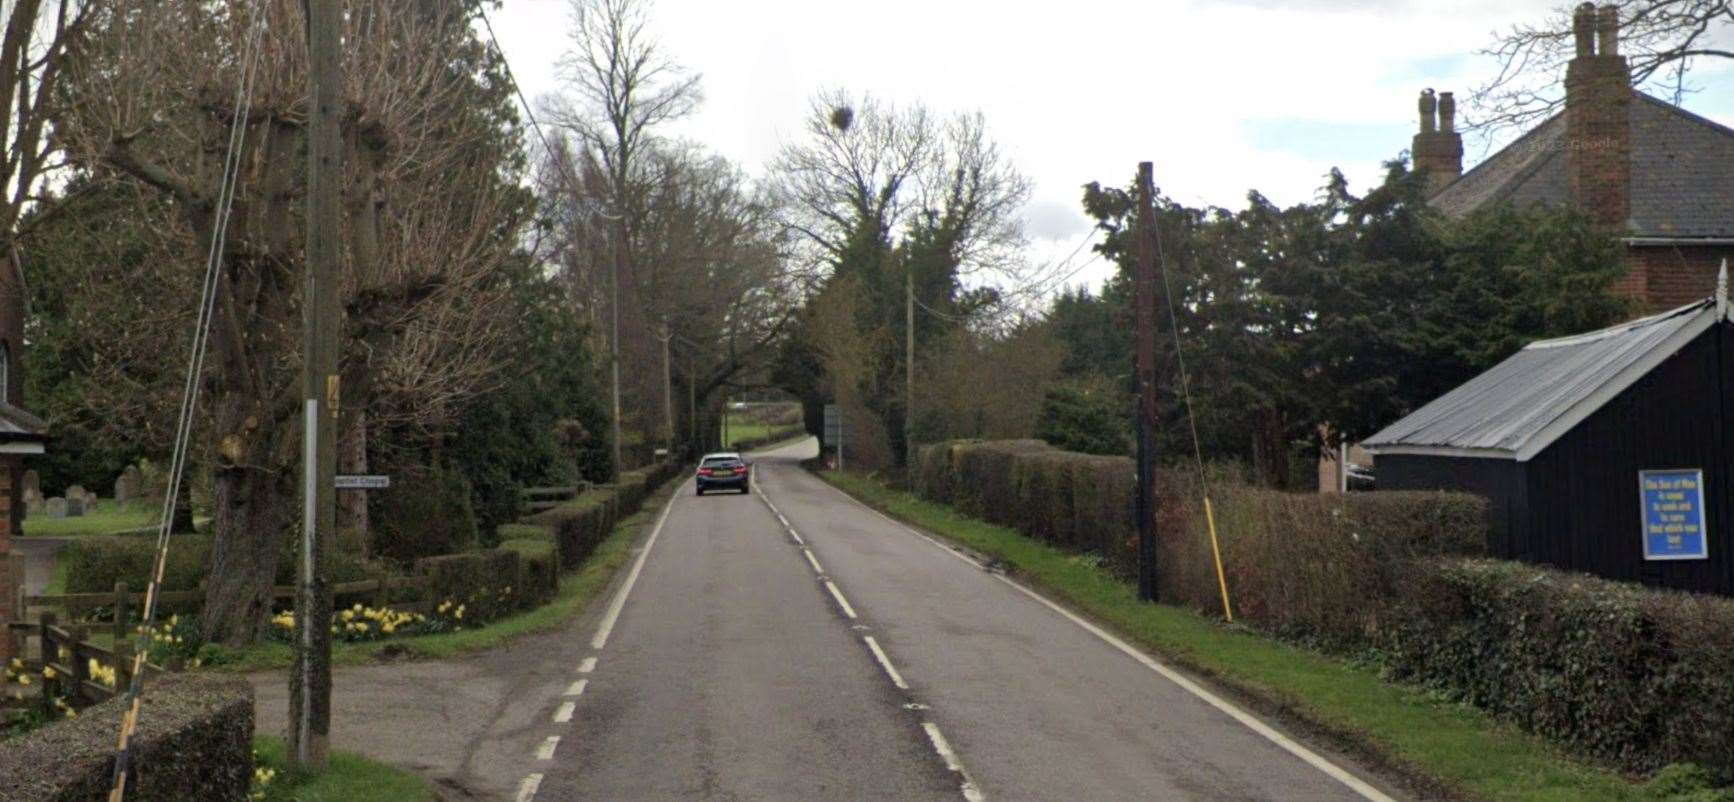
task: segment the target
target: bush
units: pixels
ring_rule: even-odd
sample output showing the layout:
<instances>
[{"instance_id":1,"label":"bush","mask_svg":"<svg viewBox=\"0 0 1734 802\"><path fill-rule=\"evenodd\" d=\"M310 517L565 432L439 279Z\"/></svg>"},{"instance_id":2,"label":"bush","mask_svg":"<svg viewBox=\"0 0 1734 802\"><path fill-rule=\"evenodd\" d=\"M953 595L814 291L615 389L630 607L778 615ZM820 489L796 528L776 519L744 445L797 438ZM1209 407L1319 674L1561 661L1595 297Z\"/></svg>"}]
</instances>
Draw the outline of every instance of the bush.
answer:
<instances>
[{"instance_id":1,"label":"bush","mask_svg":"<svg viewBox=\"0 0 1734 802\"><path fill-rule=\"evenodd\" d=\"M617 520L617 491L610 487L586 491L568 503L526 519L530 523L543 527L551 532L561 570L575 570L610 531Z\"/></svg>"},{"instance_id":2,"label":"bush","mask_svg":"<svg viewBox=\"0 0 1734 802\"><path fill-rule=\"evenodd\" d=\"M1423 682L1519 724L1526 729L1634 771L1649 771L1671 763L1697 763L1726 780L1734 777L1734 602L1730 599L1651 588L1517 563L1487 560L1441 560L1421 575L1383 630L1382 644L1393 676Z\"/></svg>"},{"instance_id":3,"label":"bush","mask_svg":"<svg viewBox=\"0 0 1734 802\"><path fill-rule=\"evenodd\" d=\"M191 799L236 802L247 799L253 772L252 745L254 722L252 689L244 679L174 674L153 681L132 742L133 764L141 769L130 777L127 799L136 802L178 802ZM0 788L0 800L7 802L67 802L106 799L110 786L115 735L127 706L123 694L85 710L77 718L58 721L20 737L0 742L0 776L8 779Z\"/></svg>"},{"instance_id":4,"label":"bush","mask_svg":"<svg viewBox=\"0 0 1734 802\"><path fill-rule=\"evenodd\" d=\"M388 491L370 494L370 516L377 556L407 565L421 558L464 552L477 543L478 528L467 480L456 472L437 468L407 475Z\"/></svg>"},{"instance_id":5,"label":"bush","mask_svg":"<svg viewBox=\"0 0 1734 802\"><path fill-rule=\"evenodd\" d=\"M448 601L465 606L464 624L483 624L523 607L523 599L535 595L521 592L521 588L513 585L519 574L519 554L512 550L495 549L426 558L415 563L416 573L430 578L426 596L433 605Z\"/></svg>"},{"instance_id":6,"label":"bush","mask_svg":"<svg viewBox=\"0 0 1734 802\"><path fill-rule=\"evenodd\" d=\"M560 567L557 553L551 540L544 538L516 539L502 541L500 548L519 554L519 577L514 587L521 595L523 608L539 606L552 600L558 591Z\"/></svg>"},{"instance_id":7,"label":"bush","mask_svg":"<svg viewBox=\"0 0 1734 802\"><path fill-rule=\"evenodd\" d=\"M132 591L143 591L154 569L156 538L130 537L88 537L74 540L64 550L61 557L67 564L67 593L111 592L118 581L126 581ZM175 535L171 540L162 589L166 591L196 590L209 567L211 538L201 535Z\"/></svg>"},{"instance_id":8,"label":"bush","mask_svg":"<svg viewBox=\"0 0 1734 802\"><path fill-rule=\"evenodd\" d=\"M1035 437L1061 449L1087 454L1126 456L1131 450L1131 438L1127 426L1125 398L1118 397L1108 388L1069 383L1060 385L1048 390L1043 399L1036 426Z\"/></svg>"}]
</instances>

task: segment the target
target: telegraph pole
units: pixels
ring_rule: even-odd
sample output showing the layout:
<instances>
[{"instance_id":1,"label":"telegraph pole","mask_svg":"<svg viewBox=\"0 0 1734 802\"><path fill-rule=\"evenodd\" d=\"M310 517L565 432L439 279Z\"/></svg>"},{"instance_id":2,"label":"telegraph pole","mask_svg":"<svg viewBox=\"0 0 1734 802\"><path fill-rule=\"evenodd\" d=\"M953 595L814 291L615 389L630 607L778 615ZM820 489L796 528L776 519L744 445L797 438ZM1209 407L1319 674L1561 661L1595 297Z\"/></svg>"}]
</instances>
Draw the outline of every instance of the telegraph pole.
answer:
<instances>
[{"instance_id":1,"label":"telegraph pole","mask_svg":"<svg viewBox=\"0 0 1734 802\"><path fill-rule=\"evenodd\" d=\"M906 397L904 420L904 457L906 465L912 464L914 456L913 425L915 410L915 335L914 312L913 264L906 259L905 289L906 293Z\"/></svg>"},{"instance_id":2,"label":"telegraph pole","mask_svg":"<svg viewBox=\"0 0 1734 802\"><path fill-rule=\"evenodd\" d=\"M659 337L662 348L663 376L663 399L664 403L666 443L672 453L675 431L672 392L672 373L670 351L670 344L673 334L665 315Z\"/></svg>"},{"instance_id":3,"label":"telegraph pole","mask_svg":"<svg viewBox=\"0 0 1734 802\"><path fill-rule=\"evenodd\" d=\"M613 238L611 260L611 331L610 346L612 413L612 451L614 470L617 474L623 469L622 458L621 390L620 383L620 292L621 264L625 226L623 218L618 227L619 237Z\"/></svg>"},{"instance_id":4,"label":"telegraph pole","mask_svg":"<svg viewBox=\"0 0 1734 802\"><path fill-rule=\"evenodd\" d=\"M341 324L339 302L340 193L343 176L340 127L342 118L341 7L340 0L304 0L309 58L311 107L308 123L308 158L306 288L304 299L304 516L296 603L297 651L290 682L291 706L290 750L297 767L314 772L324 768L328 752L331 690L330 643L331 596L325 582L325 552L335 529L336 418L339 408L338 346Z\"/></svg>"},{"instance_id":5,"label":"telegraph pole","mask_svg":"<svg viewBox=\"0 0 1734 802\"><path fill-rule=\"evenodd\" d=\"M1137 433L1137 453L1138 595L1142 601L1155 601L1157 597L1156 517L1157 513L1155 435L1157 424L1157 381L1155 315L1157 299L1157 275L1155 247L1156 221L1153 206L1153 165L1149 162L1141 162L1138 169L1137 202L1135 296L1136 325Z\"/></svg>"}]
</instances>

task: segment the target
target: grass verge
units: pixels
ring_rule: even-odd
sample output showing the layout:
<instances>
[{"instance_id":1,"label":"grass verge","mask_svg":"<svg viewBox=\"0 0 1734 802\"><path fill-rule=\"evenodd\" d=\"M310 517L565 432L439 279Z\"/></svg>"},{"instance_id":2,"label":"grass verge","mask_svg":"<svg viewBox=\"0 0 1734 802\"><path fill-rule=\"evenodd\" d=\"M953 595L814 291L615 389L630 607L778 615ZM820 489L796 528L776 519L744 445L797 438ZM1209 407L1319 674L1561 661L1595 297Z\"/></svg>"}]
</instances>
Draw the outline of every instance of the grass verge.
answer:
<instances>
[{"instance_id":1,"label":"grass verge","mask_svg":"<svg viewBox=\"0 0 1734 802\"><path fill-rule=\"evenodd\" d=\"M412 773L346 752L332 752L327 770L315 775L301 775L290 767L284 741L273 737L261 736L254 739L254 748L259 766L276 772L274 778L264 787L263 802L428 802L436 798L428 782Z\"/></svg>"},{"instance_id":2,"label":"grass verge","mask_svg":"<svg viewBox=\"0 0 1734 802\"><path fill-rule=\"evenodd\" d=\"M69 537L95 535L108 535L151 527L158 520L158 511L154 506L142 504L119 504L112 500L103 499L97 501L94 509L79 517L50 518L43 514L26 518L22 526L22 536L57 537Z\"/></svg>"},{"instance_id":3,"label":"grass verge","mask_svg":"<svg viewBox=\"0 0 1734 802\"><path fill-rule=\"evenodd\" d=\"M1088 557L1065 552L1004 527L989 524L859 475L821 472L829 483L887 514L1000 561L1021 580L1174 663L1214 679L1265 708L1279 710L1435 790L1468 798L1538 802L1687 799L1659 780L1644 786L1576 759L1546 743L1467 706L1440 701L1421 689L1383 682L1376 667L1328 657L1243 629L1224 625L1182 608L1138 603L1133 586L1096 567Z\"/></svg>"},{"instance_id":4,"label":"grass verge","mask_svg":"<svg viewBox=\"0 0 1734 802\"><path fill-rule=\"evenodd\" d=\"M642 527L652 522L680 482L673 480L647 499L639 512L621 521L577 570L563 574L556 597L549 604L508 616L481 627L453 632L358 643L333 643L333 665L362 665L379 661L389 649L393 658L426 659L448 658L492 649L520 636L557 629L582 613L592 600L606 588L617 571L633 557L632 548ZM246 672L288 668L293 662L293 650L287 643L263 642L241 651L208 646L202 656L208 668L219 671Z\"/></svg>"}]
</instances>

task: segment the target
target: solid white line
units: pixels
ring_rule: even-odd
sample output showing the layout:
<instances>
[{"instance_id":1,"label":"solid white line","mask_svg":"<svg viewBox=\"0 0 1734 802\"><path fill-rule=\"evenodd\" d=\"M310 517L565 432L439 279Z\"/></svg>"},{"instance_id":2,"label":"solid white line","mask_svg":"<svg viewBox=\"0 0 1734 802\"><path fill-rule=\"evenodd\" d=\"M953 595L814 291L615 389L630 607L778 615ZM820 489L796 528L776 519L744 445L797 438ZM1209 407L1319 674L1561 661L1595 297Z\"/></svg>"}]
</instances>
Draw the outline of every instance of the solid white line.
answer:
<instances>
[{"instance_id":1,"label":"solid white line","mask_svg":"<svg viewBox=\"0 0 1734 802\"><path fill-rule=\"evenodd\" d=\"M855 612L838 588L832 581L826 579L825 584L840 606L849 619L856 619L857 616Z\"/></svg>"},{"instance_id":2,"label":"solid white line","mask_svg":"<svg viewBox=\"0 0 1734 802\"><path fill-rule=\"evenodd\" d=\"M1348 787L1364 798L1376 802L1394 802L1391 797L1320 755L1293 740L1152 657L1033 590L1003 575L995 574L995 578L1042 604L1248 728L1298 758ZM937 539L887 515L823 480L815 480L858 506L927 541L946 553L979 568L981 564L958 552Z\"/></svg>"},{"instance_id":3,"label":"solid white line","mask_svg":"<svg viewBox=\"0 0 1734 802\"><path fill-rule=\"evenodd\" d=\"M935 750L942 758L948 769L960 775L962 779L961 791L964 798L970 802L981 802L986 798L963 767L955 752L936 724L923 721L922 726L926 732Z\"/></svg>"},{"instance_id":4,"label":"solid white line","mask_svg":"<svg viewBox=\"0 0 1734 802\"><path fill-rule=\"evenodd\" d=\"M536 795L543 777L541 773L534 773L527 775L521 782L516 797L516 802L530 802Z\"/></svg>"},{"instance_id":5,"label":"solid white line","mask_svg":"<svg viewBox=\"0 0 1734 802\"><path fill-rule=\"evenodd\" d=\"M570 701L562 703L553 716L554 723L565 723L570 722L575 711L575 703Z\"/></svg>"},{"instance_id":6,"label":"solid white line","mask_svg":"<svg viewBox=\"0 0 1734 802\"><path fill-rule=\"evenodd\" d=\"M599 650L603 648L650 553L667 519L676 499L681 494L675 493L667 502L651 534L629 573L623 585L612 601L591 642L592 648Z\"/></svg>"},{"instance_id":7,"label":"solid white line","mask_svg":"<svg viewBox=\"0 0 1734 802\"><path fill-rule=\"evenodd\" d=\"M892 664L886 654L872 636L864 636L864 640L885 672L897 687L906 691L909 687Z\"/></svg>"},{"instance_id":8,"label":"solid white line","mask_svg":"<svg viewBox=\"0 0 1734 802\"><path fill-rule=\"evenodd\" d=\"M597 663L597 657L586 657L580 664L578 668L578 673L591 673L594 669Z\"/></svg>"},{"instance_id":9,"label":"solid white line","mask_svg":"<svg viewBox=\"0 0 1734 802\"><path fill-rule=\"evenodd\" d=\"M573 683L567 690L564 695L574 697L582 695L586 687L588 679L579 679Z\"/></svg>"},{"instance_id":10,"label":"solid white line","mask_svg":"<svg viewBox=\"0 0 1734 802\"><path fill-rule=\"evenodd\" d=\"M561 739L560 736L553 735L547 737L545 741L538 747L536 754L536 759L542 761L551 760Z\"/></svg>"},{"instance_id":11,"label":"solid white line","mask_svg":"<svg viewBox=\"0 0 1734 802\"><path fill-rule=\"evenodd\" d=\"M816 573L822 575L824 574L824 570L816 559L815 555L808 549L803 549L803 553L811 564Z\"/></svg>"}]
</instances>

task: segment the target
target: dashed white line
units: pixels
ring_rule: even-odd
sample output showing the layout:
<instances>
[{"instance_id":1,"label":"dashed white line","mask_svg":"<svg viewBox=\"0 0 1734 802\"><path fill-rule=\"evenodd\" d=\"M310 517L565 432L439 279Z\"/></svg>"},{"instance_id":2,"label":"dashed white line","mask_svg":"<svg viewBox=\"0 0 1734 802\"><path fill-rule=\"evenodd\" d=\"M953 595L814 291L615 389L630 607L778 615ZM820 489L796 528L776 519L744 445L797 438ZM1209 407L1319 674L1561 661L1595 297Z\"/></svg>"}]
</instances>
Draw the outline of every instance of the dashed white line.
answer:
<instances>
[{"instance_id":1,"label":"dashed white line","mask_svg":"<svg viewBox=\"0 0 1734 802\"><path fill-rule=\"evenodd\" d=\"M587 657L582 661L577 669L579 673L591 673L594 669L597 663L597 657Z\"/></svg>"},{"instance_id":2,"label":"dashed white line","mask_svg":"<svg viewBox=\"0 0 1734 802\"><path fill-rule=\"evenodd\" d=\"M646 561L667 519L678 494L674 494L667 502L651 534L640 553L621 588L612 601L597 630L592 642L592 648L599 650L603 648Z\"/></svg>"},{"instance_id":3,"label":"dashed white line","mask_svg":"<svg viewBox=\"0 0 1734 802\"><path fill-rule=\"evenodd\" d=\"M893 682L897 688L907 690L909 686L907 684L892 664L884 651L872 636L864 636L864 640L867 644L882 668Z\"/></svg>"},{"instance_id":4,"label":"dashed white line","mask_svg":"<svg viewBox=\"0 0 1734 802\"><path fill-rule=\"evenodd\" d=\"M564 695L570 697L574 697L582 695L586 687L588 679L578 679L569 686Z\"/></svg>"},{"instance_id":5,"label":"dashed white line","mask_svg":"<svg viewBox=\"0 0 1734 802\"><path fill-rule=\"evenodd\" d=\"M823 575L824 571L822 567L816 559L815 555L811 551L810 549L803 549L803 553L817 574Z\"/></svg>"},{"instance_id":6,"label":"dashed white line","mask_svg":"<svg viewBox=\"0 0 1734 802\"><path fill-rule=\"evenodd\" d=\"M570 722L575 711L575 703L570 701L562 703L553 715L553 721L556 723L565 723Z\"/></svg>"},{"instance_id":7,"label":"dashed white line","mask_svg":"<svg viewBox=\"0 0 1734 802\"><path fill-rule=\"evenodd\" d=\"M961 793L967 802L982 802L985 797L963 766L949 743L936 724L932 722L923 722L922 726L935 750L941 757L948 769L959 775L961 779Z\"/></svg>"},{"instance_id":8,"label":"dashed white line","mask_svg":"<svg viewBox=\"0 0 1734 802\"><path fill-rule=\"evenodd\" d=\"M824 583L849 619L856 619L857 615L836 585L831 581L827 579Z\"/></svg>"},{"instance_id":9,"label":"dashed white line","mask_svg":"<svg viewBox=\"0 0 1734 802\"><path fill-rule=\"evenodd\" d=\"M520 783L516 797L516 802L530 802L536 794L544 776L539 773L533 773L526 776Z\"/></svg>"},{"instance_id":10,"label":"dashed white line","mask_svg":"<svg viewBox=\"0 0 1734 802\"><path fill-rule=\"evenodd\" d=\"M561 739L560 736L554 735L546 738L544 742L538 746L536 753L536 759L540 761L546 761L552 759L559 743Z\"/></svg>"},{"instance_id":11,"label":"dashed white line","mask_svg":"<svg viewBox=\"0 0 1734 802\"><path fill-rule=\"evenodd\" d=\"M788 531L790 535L796 542L799 545L806 546L805 542L797 532L791 527Z\"/></svg>"}]
</instances>

